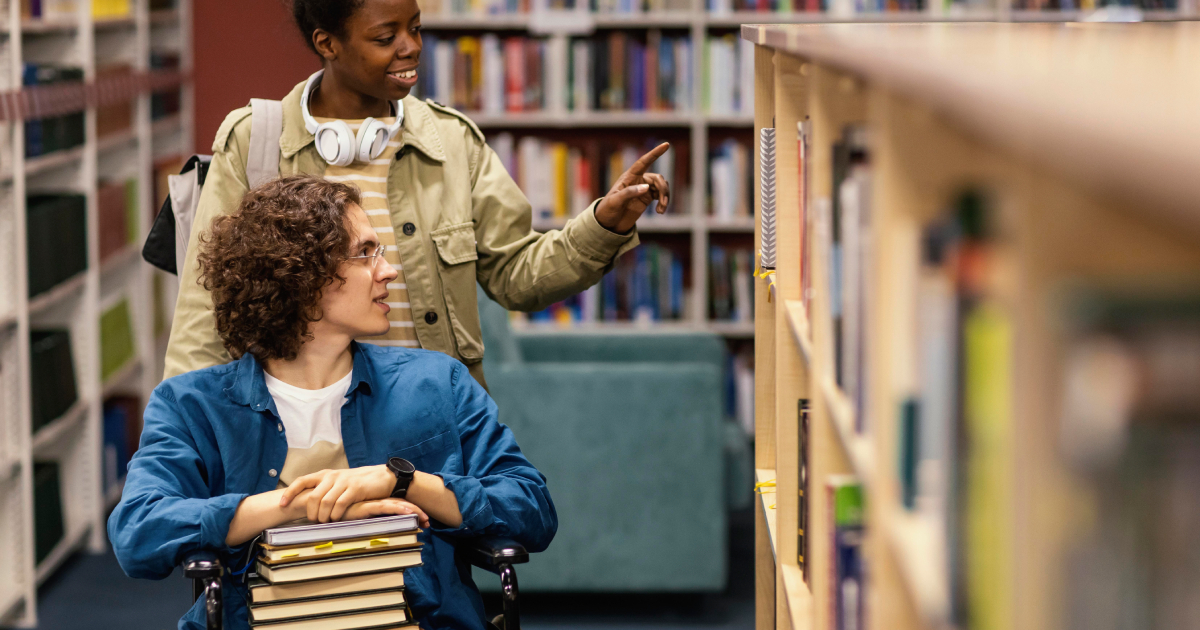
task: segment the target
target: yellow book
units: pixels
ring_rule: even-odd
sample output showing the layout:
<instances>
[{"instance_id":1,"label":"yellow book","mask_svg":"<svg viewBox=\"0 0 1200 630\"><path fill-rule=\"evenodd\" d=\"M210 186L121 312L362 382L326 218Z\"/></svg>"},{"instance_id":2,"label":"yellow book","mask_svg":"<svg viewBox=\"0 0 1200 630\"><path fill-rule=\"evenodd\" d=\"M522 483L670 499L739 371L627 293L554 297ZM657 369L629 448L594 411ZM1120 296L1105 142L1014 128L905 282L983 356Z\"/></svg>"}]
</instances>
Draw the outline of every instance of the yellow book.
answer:
<instances>
[{"instance_id":1,"label":"yellow book","mask_svg":"<svg viewBox=\"0 0 1200 630\"><path fill-rule=\"evenodd\" d=\"M348 556L388 549L411 547L418 545L417 533L411 534L364 538L339 541L330 541L313 544L282 546L262 544L261 560L271 565L321 557Z\"/></svg>"},{"instance_id":2,"label":"yellow book","mask_svg":"<svg viewBox=\"0 0 1200 630\"><path fill-rule=\"evenodd\" d=\"M279 621L320 615L337 614L397 607L405 604L404 592L400 590L356 594L345 596L325 597L303 601L282 603L273 605L253 605L249 607L251 622Z\"/></svg>"},{"instance_id":3,"label":"yellow book","mask_svg":"<svg viewBox=\"0 0 1200 630\"><path fill-rule=\"evenodd\" d=\"M248 584L252 605L290 601L305 600L375 591L400 589L404 587L404 575L402 571L392 571L381 573L358 575L307 582L273 585L259 578L252 579Z\"/></svg>"},{"instance_id":4,"label":"yellow book","mask_svg":"<svg viewBox=\"0 0 1200 630\"><path fill-rule=\"evenodd\" d=\"M382 552L345 557L335 557L312 559L297 562L272 565L260 561L256 563L257 572L263 579L272 584L278 584L395 570L421 565L421 549Z\"/></svg>"},{"instance_id":5,"label":"yellow book","mask_svg":"<svg viewBox=\"0 0 1200 630\"><path fill-rule=\"evenodd\" d=\"M554 204L553 210L555 217L566 217L568 213L569 202L568 173L568 148L565 143L557 142L551 145L553 198Z\"/></svg>"}]
</instances>

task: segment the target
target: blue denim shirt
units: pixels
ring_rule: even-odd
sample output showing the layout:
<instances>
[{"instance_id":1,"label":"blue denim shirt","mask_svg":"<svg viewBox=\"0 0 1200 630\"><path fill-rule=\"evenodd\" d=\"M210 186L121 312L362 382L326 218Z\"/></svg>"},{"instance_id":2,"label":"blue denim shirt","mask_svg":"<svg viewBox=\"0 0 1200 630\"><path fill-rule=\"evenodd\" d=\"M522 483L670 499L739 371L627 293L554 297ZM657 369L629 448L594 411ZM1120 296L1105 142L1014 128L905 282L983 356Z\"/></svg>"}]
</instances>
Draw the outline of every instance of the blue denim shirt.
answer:
<instances>
[{"instance_id":1,"label":"blue denim shirt","mask_svg":"<svg viewBox=\"0 0 1200 630\"><path fill-rule=\"evenodd\" d=\"M557 530L557 516L543 477L522 454L510 430L497 422L497 405L458 361L438 352L353 344L353 380L342 411L342 439L350 467L384 464L389 456L404 457L422 471L440 476L455 494L464 522L456 529L431 522L431 530L421 533L423 566L405 571L406 597L422 628L483 628L484 607L465 562L456 561L454 543L457 538L491 535L514 538L532 552L544 550ZM238 361L173 377L156 388L146 408L140 447L131 462L121 501L108 522L109 537L122 568L133 578L165 579L188 553L203 549L221 551L226 567L244 567L242 550L228 548L224 541L237 506L246 496L275 490L278 480L268 472L282 470L288 448L275 405L267 389L261 365L249 353ZM226 573L226 629L248 628L245 587ZM203 629L203 608L196 604L180 621L179 629Z\"/></svg>"}]
</instances>

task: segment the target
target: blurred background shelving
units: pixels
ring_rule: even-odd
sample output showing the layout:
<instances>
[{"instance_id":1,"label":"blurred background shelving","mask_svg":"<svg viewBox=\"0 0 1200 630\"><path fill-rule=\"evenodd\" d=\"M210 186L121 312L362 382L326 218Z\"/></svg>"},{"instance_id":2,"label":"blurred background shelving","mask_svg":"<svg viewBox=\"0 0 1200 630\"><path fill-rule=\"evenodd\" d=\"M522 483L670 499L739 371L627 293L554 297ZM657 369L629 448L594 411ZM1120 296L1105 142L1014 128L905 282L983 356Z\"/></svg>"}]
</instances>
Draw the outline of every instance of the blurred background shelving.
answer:
<instances>
[{"instance_id":1,"label":"blurred background shelving","mask_svg":"<svg viewBox=\"0 0 1200 630\"><path fill-rule=\"evenodd\" d=\"M6 553L0 568L0 626L36 627L37 588L76 550L102 551L106 548L105 517L120 495L125 463L139 439L142 407L161 376L171 279L141 262L140 247L164 194L162 174L172 171L191 147L190 0L76 0L57 3L10 0L0 3L0 98L4 104L0 122L0 473L0 546Z\"/></svg>"}]
</instances>

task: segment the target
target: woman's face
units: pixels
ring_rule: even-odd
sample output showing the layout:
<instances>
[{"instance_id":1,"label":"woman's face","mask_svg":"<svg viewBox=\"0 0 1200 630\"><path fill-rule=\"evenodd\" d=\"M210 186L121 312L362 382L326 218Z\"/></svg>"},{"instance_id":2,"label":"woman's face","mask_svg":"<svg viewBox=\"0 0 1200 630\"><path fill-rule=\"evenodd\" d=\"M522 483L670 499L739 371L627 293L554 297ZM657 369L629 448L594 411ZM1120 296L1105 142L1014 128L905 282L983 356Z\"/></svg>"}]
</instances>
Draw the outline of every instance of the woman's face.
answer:
<instances>
[{"instance_id":1,"label":"woman's face","mask_svg":"<svg viewBox=\"0 0 1200 630\"><path fill-rule=\"evenodd\" d=\"M330 69L338 74L341 83L365 95L388 101L395 101L405 98L417 82L417 69L422 46L420 31L420 13L416 0L365 0L346 22L343 36L336 37L338 52L335 59L330 60Z\"/></svg>"}]
</instances>

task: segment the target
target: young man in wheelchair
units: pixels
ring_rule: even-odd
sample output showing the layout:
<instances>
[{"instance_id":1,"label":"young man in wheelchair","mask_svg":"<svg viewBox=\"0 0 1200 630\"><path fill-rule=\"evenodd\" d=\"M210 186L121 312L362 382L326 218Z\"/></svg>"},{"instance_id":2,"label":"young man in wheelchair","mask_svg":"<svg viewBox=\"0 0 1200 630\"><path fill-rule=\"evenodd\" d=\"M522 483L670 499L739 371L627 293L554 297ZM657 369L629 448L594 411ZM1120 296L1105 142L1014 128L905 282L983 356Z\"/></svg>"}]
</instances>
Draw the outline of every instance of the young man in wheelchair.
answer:
<instances>
[{"instance_id":1,"label":"young man in wheelchair","mask_svg":"<svg viewBox=\"0 0 1200 630\"><path fill-rule=\"evenodd\" d=\"M510 430L497 422L497 406L461 363L438 352L357 343L355 339L379 335L389 330L388 283L397 278L352 187L315 178L295 177L274 181L248 193L235 214L217 220L200 246L202 281L211 294L218 332L235 361L168 379L155 390L146 408L141 446L130 465L121 502L108 520L108 534L122 568L134 578L162 579L188 554L203 549L217 551L225 563L225 629L248 628L245 586L233 574L246 567L248 546L262 531L303 517L321 522L410 513L420 515L423 565L405 571L406 599L423 628L484 628L484 607L466 564L455 559L454 540L488 535L512 538L533 552L545 549L557 530L557 516L543 477L522 454ZM204 628L202 600L181 619L179 628Z\"/></svg>"}]
</instances>

